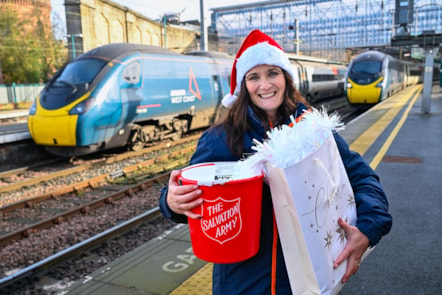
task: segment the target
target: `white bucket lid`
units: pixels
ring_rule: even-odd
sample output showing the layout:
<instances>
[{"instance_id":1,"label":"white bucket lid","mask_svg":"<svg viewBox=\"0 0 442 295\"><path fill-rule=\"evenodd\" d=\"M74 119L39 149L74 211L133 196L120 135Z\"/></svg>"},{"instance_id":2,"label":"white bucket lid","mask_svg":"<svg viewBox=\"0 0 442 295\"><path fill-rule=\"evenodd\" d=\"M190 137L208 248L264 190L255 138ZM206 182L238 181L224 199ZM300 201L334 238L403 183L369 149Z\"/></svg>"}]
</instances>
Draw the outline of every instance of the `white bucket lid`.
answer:
<instances>
[{"instance_id":1,"label":"white bucket lid","mask_svg":"<svg viewBox=\"0 0 442 295\"><path fill-rule=\"evenodd\" d=\"M181 175L185 179L196 181L198 185L211 186L215 184L224 184L230 181L237 180L242 180L247 179L253 177L260 176L260 174L253 174L249 171L244 171L239 167L238 162L213 162L211 163L206 163L196 164L183 169Z\"/></svg>"}]
</instances>

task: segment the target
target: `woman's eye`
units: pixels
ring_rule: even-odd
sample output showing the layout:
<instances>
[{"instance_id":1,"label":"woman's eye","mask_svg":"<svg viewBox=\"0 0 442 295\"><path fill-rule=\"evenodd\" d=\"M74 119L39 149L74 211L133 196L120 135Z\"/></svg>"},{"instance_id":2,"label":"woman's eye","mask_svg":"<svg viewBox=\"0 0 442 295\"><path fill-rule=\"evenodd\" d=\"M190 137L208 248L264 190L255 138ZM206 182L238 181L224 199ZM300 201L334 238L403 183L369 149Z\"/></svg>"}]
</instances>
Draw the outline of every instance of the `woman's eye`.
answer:
<instances>
[{"instance_id":1,"label":"woman's eye","mask_svg":"<svg viewBox=\"0 0 442 295\"><path fill-rule=\"evenodd\" d=\"M259 77L254 75L255 76L249 76L247 79L247 80L252 81L256 81L260 78Z\"/></svg>"}]
</instances>

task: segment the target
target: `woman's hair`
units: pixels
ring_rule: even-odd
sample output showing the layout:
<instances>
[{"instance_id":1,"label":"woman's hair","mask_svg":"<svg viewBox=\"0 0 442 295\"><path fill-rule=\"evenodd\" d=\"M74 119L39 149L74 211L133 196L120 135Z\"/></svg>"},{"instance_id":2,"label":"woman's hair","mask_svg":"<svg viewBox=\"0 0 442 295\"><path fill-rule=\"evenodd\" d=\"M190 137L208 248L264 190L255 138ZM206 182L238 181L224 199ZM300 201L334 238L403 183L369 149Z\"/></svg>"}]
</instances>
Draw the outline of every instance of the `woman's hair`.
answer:
<instances>
[{"instance_id":1,"label":"woman's hair","mask_svg":"<svg viewBox=\"0 0 442 295\"><path fill-rule=\"evenodd\" d=\"M251 99L244 80L243 79L238 97L227 115L223 123L225 128L228 145L233 155L241 157L243 150L243 145L244 135L250 127L247 115L247 109L250 104L254 112L260 119L264 126L265 130L270 130L270 123L265 112L251 103ZM296 89L292 77L287 72L283 70L286 83L286 88L283 102L277 111L277 121L274 127L285 123L290 116L296 109L298 103L303 103L305 106L310 107L307 102Z\"/></svg>"}]
</instances>

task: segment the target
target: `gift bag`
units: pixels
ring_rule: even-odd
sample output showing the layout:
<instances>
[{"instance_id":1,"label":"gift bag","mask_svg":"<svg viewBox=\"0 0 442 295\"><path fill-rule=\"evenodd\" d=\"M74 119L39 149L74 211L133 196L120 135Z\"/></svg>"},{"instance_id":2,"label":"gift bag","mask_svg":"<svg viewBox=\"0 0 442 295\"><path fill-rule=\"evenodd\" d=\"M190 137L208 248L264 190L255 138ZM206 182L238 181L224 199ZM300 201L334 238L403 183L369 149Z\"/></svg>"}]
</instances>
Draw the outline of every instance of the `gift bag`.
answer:
<instances>
[{"instance_id":1,"label":"gift bag","mask_svg":"<svg viewBox=\"0 0 442 295\"><path fill-rule=\"evenodd\" d=\"M338 268L334 269L333 264L344 248L346 241L345 233L338 223L338 218L344 219L348 224L356 225L356 209L354 195L336 144L333 136L330 131L328 136L317 150L300 161L285 168L274 167L270 162L267 167L267 171L279 234L293 294L337 294L342 286L341 280L346 270L346 262L342 263Z\"/></svg>"},{"instance_id":2,"label":"gift bag","mask_svg":"<svg viewBox=\"0 0 442 295\"><path fill-rule=\"evenodd\" d=\"M304 114L299 122L292 118L292 127L284 125L267 132L267 138L264 142L254 141L255 154L244 160L242 170L264 170L271 190L277 226L287 269L293 294L337 294L342 287L341 281L347 266L346 260L337 268L333 269L334 262L342 252L347 242L344 230L338 224L339 217L354 226L357 218L354 194L332 132L344 129L337 114L328 115L327 111L313 108ZM371 251L364 253L363 259Z\"/></svg>"}]
</instances>

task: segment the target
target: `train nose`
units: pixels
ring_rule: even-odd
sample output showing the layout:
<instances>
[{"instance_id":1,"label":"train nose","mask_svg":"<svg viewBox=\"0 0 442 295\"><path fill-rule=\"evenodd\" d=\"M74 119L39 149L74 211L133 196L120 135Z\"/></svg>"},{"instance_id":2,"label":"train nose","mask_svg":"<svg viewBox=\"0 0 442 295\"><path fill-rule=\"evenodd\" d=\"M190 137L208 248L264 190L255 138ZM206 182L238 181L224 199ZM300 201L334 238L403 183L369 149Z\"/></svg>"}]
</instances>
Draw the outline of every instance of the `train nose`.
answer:
<instances>
[{"instance_id":1,"label":"train nose","mask_svg":"<svg viewBox=\"0 0 442 295\"><path fill-rule=\"evenodd\" d=\"M44 115L37 113L34 115L28 117L28 126L31 136L36 144L50 146L76 146L76 125L78 116L69 116L71 115L58 116Z\"/></svg>"}]
</instances>

